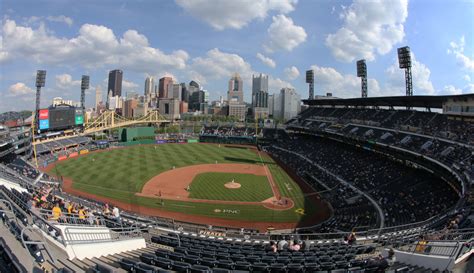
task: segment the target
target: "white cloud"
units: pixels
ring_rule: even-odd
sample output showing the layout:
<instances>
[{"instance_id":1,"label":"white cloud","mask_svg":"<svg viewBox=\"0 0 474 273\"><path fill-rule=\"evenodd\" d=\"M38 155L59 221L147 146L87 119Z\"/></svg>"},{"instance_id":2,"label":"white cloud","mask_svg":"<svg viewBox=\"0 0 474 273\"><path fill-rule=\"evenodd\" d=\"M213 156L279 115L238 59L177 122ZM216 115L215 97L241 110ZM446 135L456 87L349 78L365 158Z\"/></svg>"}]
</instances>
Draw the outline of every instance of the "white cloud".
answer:
<instances>
[{"instance_id":1,"label":"white cloud","mask_svg":"<svg viewBox=\"0 0 474 273\"><path fill-rule=\"evenodd\" d=\"M270 74L269 79L269 93L279 92L282 88L287 88L285 87L291 88L295 88L291 84L279 78L273 78ZM273 91L275 92L272 92Z\"/></svg>"},{"instance_id":2,"label":"white cloud","mask_svg":"<svg viewBox=\"0 0 474 273\"><path fill-rule=\"evenodd\" d=\"M206 56L194 58L190 66L191 70L189 72L190 78L197 80L202 84L206 84L210 80L229 79L235 71L240 74L244 82L244 90L251 90L252 74L260 74L253 70L250 64L237 54L223 52L216 48L215 48L206 52ZM278 78L269 77L269 87L270 91L275 91L279 90L283 87L292 87L291 84ZM245 92L243 93L247 94L250 92Z\"/></svg>"},{"instance_id":3,"label":"white cloud","mask_svg":"<svg viewBox=\"0 0 474 273\"><path fill-rule=\"evenodd\" d=\"M356 59L363 58L371 61L375 59L376 54L383 55L391 51L392 47L396 44L401 42L405 35L403 25L408 15L408 0L373 0L369 1L361 0L355 0L351 6L344 8L340 16L343 21L343 25L336 33L327 35L326 44L330 49L335 58L341 61L347 62L351 62Z\"/></svg>"},{"instance_id":4,"label":"white cloud","mask_svg":"<svg viewBox=\"0 0 474 273\"><path fill-rule=\"evenodd\" d=\"M30 95L35 94L35 91L31 88L29 87L25 84L21 82L19 82L10 86L8 90L9 96L19 96Z\"/></svg>"},{"instance_id":5,"label":"white cloud","mask_svg":"<svg viewBox=\"0 0 474 273\"><path fill-rule=\"evenodd\" d=\"M448 85L444 86L444 89L439 92L440 94L453 95L466 94L470 93L474 93L474 84L468 83L470 84L468 84L462 88L458 88L452 85Z\"/></svg>"},{"instance_id":6,"label":"white cloud","mask_svg":"<svg viewBox=\"0 0 474 273\"><path fill-rule=\"evenodd\" d=\"M470 82L471 81L471 77L468 75L464 75L463 79L468 82Z\"/></svg>"},{"instance_id":7,"label":"white cloud","mask_svg":"<svg viewBox=\"0 0 474 273\"><path fill-rule=\"evenodd\" d=\"M123 80L122 83L122 87L125 89L134 89L139 87L139 85L131 81Z\"/></svg>"},{"instance_id":8,"label":"white cloud","mask_svg":"<svg viewBox=\"0 0 474 273\"><path fill-rule=\"evenodd\" d=\"M69 17L62 15L58 15L60 16L50 16L46 17L47 20L53 22L58 22L67 24L68 26L72 26L73 22L73 19Z\"/></svg>"},{"instance_id":9,"label":"white cloud","mask_svg":"<svg viewBox=\"0 0 474 273\"><path fill-rule=\"evenodd\" d=\"M292 19L283 15L272 16L273 21L267 31L268 35L268 41L264 45L264 49L268 52L273 52L283 50L290 51L306 40L307 35L303 27L295 25Z\"/></svg>"},{"instance_id":10,"label":"white cloud","mask_svg":"<svg viewBox=\"0 0 474 273\"><path fill-rule=\"evenodd\" d=\"M285 73L287 79L290 80L295 80L300 74L299 70L294 66L292 66L284 69L284 73Z\"/></svg>"},{"instance_id":11,"label":"white cloud","mask_svg":"<svg viewBox=\"0 0 474 273\"><path fill-rule=\"evenodd\" d=\"M209 79L216 79L224 77L231 77L232 73L237 72L243 77L250 78L252 72L251 65L243 59L243 58L236 54L228 53L223 52L216 48L215 48L208 51L205 57L198 57L193 59L191 66L196 75L199 74L202 78L201 82L204 83Z\"/></svg>"},{"instance_id":12,"label":"white cloud","mask_svg":"<svg viewBox=\"0 0 474 273\"><path fill-rule=\"evenodd\" d=\"M55 80L56 78L56 86L60 89L71 89L69 88L80 86L81 82L80 80L73 80L71 75L67 74L59 74L61 75L56 75Z\"/></svg>"},{"instance_id":13,"label":"white cloud","mask_svg":"<svg viewBox=\"0 0 474 273\"><path fill-rule=\"evenodd\" d=\"M257 53L256 57L260 60L266 65L269 67L274 68L276 67L276 65L275 61L268 57L267 57L260 53Z\"/></svg>"},{"instance_id":14,"label":"white cloud","mask_svg":"<svg viewBox=\"0 0 474 273\"><path fill-rule=\"evenodd\" d=\"M436 93L430 78L431 72L429 68L424 64L417 61L414 54L412 52L412 75L413 91L414 95L432 95ZM398 62L395 62L386 70L387 82L385 90L387 94L393 96L398 95L402 95L406 94L404 70L399 68Z\"/></svg>"},{"instance_id":15,"label":"white cloud","mask_svg":"<svg viewBox=\"0 0 474 273\"><path fill-rule=\"evenodd\" d=\"M450 85L448 85L444 87L443 91L445 92L442 92L446 94L453 95L462 94L462 89L458 88L454 87L456 86Z\"/></svg>"},{"instance_id":16,"label":"white cloud","mask_svg":"<svg viewBox=\"0 0 474 273\"><path fill-rule=\"evenodd\" d=\"M343 75L335 69L331 67L321 67L317 65L310 66L315 72L315 95L324 95L327 93L332 93L336 97L348 98L349 97L361 97L361 79L351 74L347 74ZM368 90L369 96L381 96L381 91L377 80L368 78Z\"/></svg>"},{"instance_id":17,"label":"white cloud","mask_svg":"<svg viewBox=\"0 0 474 273\"><path fill-rule=\"evenodd\" d=\"M240 29L248 24L255 19L264 19L270 11L275 11L281 13L287 13L293 11L298 0L215 0L211 1L203 0L175 0L175 2L194 17L204 21L215 29L222 30L227 28Z\"/></svg>"},{"instance_id":18,"label":"white cloud","mask_svg":"<svg viewBox=\"0 0 474 273\"><path fill-rule=\"evenodd\" d=\"M449 55L450 54L454 55L459 65L460 65L465 69L472 71L474 71L474 59L469 57L464 54L465 41L465 37L463 35L458 42L454 41L450 43L450 47L447 51Z\"/></svg>"},{"instance_id":19,"label":"white cloud","mask_svg":"<svg viewBox=\"0 0 474 273\"><path fill-rule=\"evenodd\" d=\"M189 56L185 51L181 50L174 51L170 54L166 54L159 49L150 46L146 37L134 30L127 30L122 37L116 37L112 30L104 26L88 24L82 25L79 31L79 35L70 39L55 36L42 26L36 29L17 25L15 21L6 19L2 28L3 44L0 50L0 61L12 58L20 58L31 59L39 63L62 65L74 64L74 66L81 65L87 68L95 69L101 67L120 66L120 68L144 73L161 69L184 69Z\"/></svg>"}]
</instances>

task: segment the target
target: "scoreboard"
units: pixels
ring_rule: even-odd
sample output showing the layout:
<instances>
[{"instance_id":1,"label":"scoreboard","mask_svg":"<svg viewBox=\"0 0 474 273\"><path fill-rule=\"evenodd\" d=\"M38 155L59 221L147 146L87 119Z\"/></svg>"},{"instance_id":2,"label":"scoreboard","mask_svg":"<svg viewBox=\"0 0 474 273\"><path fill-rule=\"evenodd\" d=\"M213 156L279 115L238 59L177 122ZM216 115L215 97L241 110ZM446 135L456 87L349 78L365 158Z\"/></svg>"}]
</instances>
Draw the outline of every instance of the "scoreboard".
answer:
<instances>
[{"instance_id":1,"label":"scoreboard","mask_svg":"<svg viewBox=\"0 0 474 273\"><path fill-rule=\"evenodd\" d=\"M83 126L84 120L84 113L82 108L78 108L71 106L58 106L56 107L52 107L45 109L40 109L39 114L38 127L40 131L51 131L69 129Z\"/></svg>"}]
</instances>

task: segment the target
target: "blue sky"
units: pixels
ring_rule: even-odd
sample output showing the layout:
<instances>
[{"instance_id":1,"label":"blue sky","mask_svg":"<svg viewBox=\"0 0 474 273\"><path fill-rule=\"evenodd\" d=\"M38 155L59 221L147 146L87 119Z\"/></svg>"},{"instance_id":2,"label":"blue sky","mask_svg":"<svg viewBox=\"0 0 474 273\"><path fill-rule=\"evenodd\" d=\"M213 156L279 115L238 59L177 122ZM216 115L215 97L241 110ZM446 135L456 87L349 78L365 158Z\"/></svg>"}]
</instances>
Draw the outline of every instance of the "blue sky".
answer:
<instances>
[{"instance_id":1,"label":"blue sky","mask_svg":"<svg viewBox=\"0 0 474 273\"><path fill-rule=\"evenodd\" d=\"M91 75L92 92L98 85L105 93L108 71L116 68L124 70L124 91L143 93L145 77L151 75L156 79L165 75L173 75L179 82L200 81L213 100L226 93L227 83L233 72L239 72L244 80L245 100L250 101L251 75L255 73L270 74L270 93L277 92L283 87L294 87L303 98L307 97L307 86L304 80L305 71L311 68L316 70L315 90L318 95L330 92L339 97L354 97L360 95L360 80L355 75L355 61L363 58L367 60L369 79L369 96L404 95L404 72L397 67L396 48L408 45L414 54L414 94L421 95L474 93L474 1L412 0L329 1L291 0L207 0L75 1L50 0L46 1L4 0L0 4L1 19L0 62L0 111L32 109L34 105L34 77L37 69L46 69L48 73L42 96L42 106L47 106L54 96L79 101L79 82L82 74ZM94 94L89 91L86 102L88 107L93 106Z\"/></svg>"}]
</instances>

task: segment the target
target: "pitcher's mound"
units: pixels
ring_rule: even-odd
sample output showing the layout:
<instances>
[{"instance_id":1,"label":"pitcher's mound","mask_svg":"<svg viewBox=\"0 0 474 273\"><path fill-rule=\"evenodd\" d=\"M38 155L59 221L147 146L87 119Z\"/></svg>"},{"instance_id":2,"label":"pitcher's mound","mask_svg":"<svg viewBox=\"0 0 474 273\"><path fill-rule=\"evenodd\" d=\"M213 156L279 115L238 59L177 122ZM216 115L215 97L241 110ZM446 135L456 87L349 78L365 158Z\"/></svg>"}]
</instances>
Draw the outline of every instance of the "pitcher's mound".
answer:
<instances>
[{"instance_id":1,"label":"pitcher's mound","mask_svg":"<svg viewBox=\"0 0 474 273\"><path fill-rule=\"evenodd\" d=\"M224 186L229 189L237 189L241 187L241 184L234 181L233 181L226 183Z\"/></svg>"}]
</instances>

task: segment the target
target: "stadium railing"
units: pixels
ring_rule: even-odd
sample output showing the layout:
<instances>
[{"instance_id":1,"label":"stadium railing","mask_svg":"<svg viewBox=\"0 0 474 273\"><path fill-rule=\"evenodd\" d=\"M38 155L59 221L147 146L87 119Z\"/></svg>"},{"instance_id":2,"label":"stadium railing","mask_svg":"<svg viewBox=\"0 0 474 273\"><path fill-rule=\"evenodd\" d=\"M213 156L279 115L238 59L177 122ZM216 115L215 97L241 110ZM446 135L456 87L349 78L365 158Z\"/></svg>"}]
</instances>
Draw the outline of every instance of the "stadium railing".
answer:
<instances>
[{"instance_id":1,"label":"stadium railing","mask_svg":"<svg viewBox=\"0 0 474 273\"><path fill-rule=\"evenodd\" d=\"M134 227L122 228L114 228L104 229L99 231L94 227L87 226L83 226L79 229L74 227L66 227L63 232L64 237L63 242L65 245L82 244L104 242L110 242L123 240L135 238L142 238L142 230Z\"/></svg>"}]
</instances>

